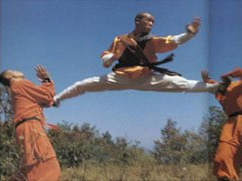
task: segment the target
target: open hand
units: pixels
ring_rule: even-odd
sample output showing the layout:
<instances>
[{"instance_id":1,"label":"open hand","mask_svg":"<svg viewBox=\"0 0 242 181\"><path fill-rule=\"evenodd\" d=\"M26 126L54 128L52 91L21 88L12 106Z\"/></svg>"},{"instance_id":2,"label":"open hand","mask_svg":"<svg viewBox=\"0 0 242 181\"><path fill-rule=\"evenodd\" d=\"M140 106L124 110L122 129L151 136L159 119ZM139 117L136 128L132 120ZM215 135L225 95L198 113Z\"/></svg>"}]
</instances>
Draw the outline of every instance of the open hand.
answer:
<instances>
[{"instance_id":1,"label":"open hand","mask_svg":"<svg viewBox=\"0 0 242 181\"><path fill-rule=\"evenodd\" d=\"M38 78L42 81L46 79L50 79L50 76L46 69L46 68L41 65L37 65L35 68L36 74Z\"/></svg>"},{"instance_id":2,"label":"open hand","mask_svg":"<svg viewBox=\"0 0 242 181\"><path fill-rule=\"evenodd\" d=\"M206 83L211 79L209 75L209 72L205 70L202 70L201 72L201 76L204 82Z\"/></svg>"},{"instance_id":3,"label":"open hand","mask_svg":"<svg viewBox=\"0 0 242 181\"><path fill-rule=\"evenodd\" d=\"M186 28L187 32L195 35L199 30L200 28L201 23L201 19L199 17L195 17L193 21L194 22L192 22L186 26Z\"/></svg>"}]
</instances>

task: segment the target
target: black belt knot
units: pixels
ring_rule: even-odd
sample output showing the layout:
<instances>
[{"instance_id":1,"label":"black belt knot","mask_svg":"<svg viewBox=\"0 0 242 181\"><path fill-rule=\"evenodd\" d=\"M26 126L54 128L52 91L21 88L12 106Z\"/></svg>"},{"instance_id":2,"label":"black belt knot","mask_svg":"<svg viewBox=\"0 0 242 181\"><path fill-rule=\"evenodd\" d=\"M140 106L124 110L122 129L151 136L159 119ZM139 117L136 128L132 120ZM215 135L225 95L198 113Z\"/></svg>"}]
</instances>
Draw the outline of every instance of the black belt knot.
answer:
<instances>
[{"instance_id":1,"label":"black belt knot","mask_svg":"<svg viewBox=\"0 0 242 181\"><path fill-rule=\"evenodd\" d=\"M21 124L29 120L32 120L41 121L39 118L34 116L35 117L28 117L23 119L19 121L15 124L15 128L16 128Z\"/></svg>"},{"instance_id":2,"label":"black belt knot","mask_svg":"<svg viewBox=\"0 0 242 181\"><path fill-rule=\"evenodd\" d=\"M230 118L233 117L240 115L242 115L242 111L237 111L239 112L235 112L227 116Z\"/></svg>"}]
</instances>

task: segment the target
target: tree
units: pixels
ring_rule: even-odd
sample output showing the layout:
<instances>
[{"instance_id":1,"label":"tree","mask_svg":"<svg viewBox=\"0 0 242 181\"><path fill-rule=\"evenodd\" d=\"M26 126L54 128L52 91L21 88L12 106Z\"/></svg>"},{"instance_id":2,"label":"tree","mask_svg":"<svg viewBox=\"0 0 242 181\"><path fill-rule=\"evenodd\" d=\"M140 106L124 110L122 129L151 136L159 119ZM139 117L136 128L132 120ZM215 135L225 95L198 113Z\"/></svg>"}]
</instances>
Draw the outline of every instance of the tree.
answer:
<instances>
[{"instance_id":1,"label":"tree","mask_svg":"<svg viewBox=\"0 0 242 181\"><path fill-rule=\"evenodd\" d=\"M188 131L186 130L183 134L186 140L185 143L183 153L183 159L186 163L195 164L199 164L207 162L207 140L203 138L200 134L192 131Z\"/></svg>"},{"instance_id":2,"label":"tree","mask_svg":"<svg viewBox=\"0 0 242 181\"><path fill-rule=\"evenodd\" d=\"M4 86L0 84L0 122L3 123L9 121L11 121L13 117L13 111L10 103L11 101L10 95L8 89Z\"/></svg>"},{"instance_id":3,"label":"tree","mask_svg":"<svg viewBox=\"0 0 242 181\"><path fill-rule=\"evenodd\" d=\"M181 161L182 159L182 153L185 148L185 145L186 141L185 137L181 134L180 129L176 128L176 122L171 120L172 119L168 119L167 122L166 126L161 131L161 137L160 139L155 141L154 152L153 152L155 159L161 163L177 163Z\"/></svg>"},{"instance_id":4,"label":"tree","mask_svg":"<svg viewBox=\"0 0 242 181\"><path fill-rule=\"evenodd\" d=\"M0 84L0 161L1 159L0 166L0 180L7 176L11 175L16 169L17 165L18 165L17 160L19 160L18 148L17 147L15 141L14 127L12 123L13 113L10 102L10 96L8 91L6 87L5 87Z\"/></svg>"},{"instance_id":5,"label":"tree","mask_svg":"<svg viewBox=\"0 0 242 181\"><path fill-rule=\"evenodd\" d=\"M199 133L198 133L191 131L185 130L184 132L180 132L182 131L176 127L176 122L171 120L172 119L167 119L167 123L163 129L161 131L161 137L160 139L155 141L155 144L153 154L156 160L160 163L166 164L173 163L173 164L180 163L199 164L203 163L207 161L207 139L206 139Z\"/></svg>"},{"instance_id":6,"label":"tree","mask_svg":"<svg viewBox=\"0 0 242 181\"><path fill-rule=\"evenodd\" d=\"M216 106L212 106L209 108L209 112L208 116L205 117L200 127L200 133L206 141L207 143L207 152L208 160L211 161L218 145L219 141L220 134L222 127L225 122L227 118L227 116L221 108Z\"/></svg>"}]
</instances>

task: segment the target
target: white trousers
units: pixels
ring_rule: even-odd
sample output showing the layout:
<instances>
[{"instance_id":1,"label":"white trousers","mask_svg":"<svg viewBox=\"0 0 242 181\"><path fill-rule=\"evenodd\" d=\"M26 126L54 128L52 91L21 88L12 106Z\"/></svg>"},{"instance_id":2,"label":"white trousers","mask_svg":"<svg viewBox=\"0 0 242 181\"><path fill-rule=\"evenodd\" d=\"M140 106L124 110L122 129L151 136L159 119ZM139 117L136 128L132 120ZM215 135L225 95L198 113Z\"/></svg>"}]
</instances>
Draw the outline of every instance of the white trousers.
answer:
<instances>
[{"instance_id":1,"label":"white trousers","mask_svg":"<svg viewBox=\"0 0 242 181\"><path fill-rule=\"evenodd\" d=\"M112 72L106 75L98 77L93 77L85 79L84 80L75 82L74 84L68 87L54 97L55 101L57 102L83 94L86 92L95 92L111 90L126 90L130 89L144 91L172 92L209 92L214 93L218 88L219 84L207 84L201 81L189 80L180 76L170 76L165 74L153 73L134 79L129 78L121 75L116 74Z\"/></svg>"}]
</instances>

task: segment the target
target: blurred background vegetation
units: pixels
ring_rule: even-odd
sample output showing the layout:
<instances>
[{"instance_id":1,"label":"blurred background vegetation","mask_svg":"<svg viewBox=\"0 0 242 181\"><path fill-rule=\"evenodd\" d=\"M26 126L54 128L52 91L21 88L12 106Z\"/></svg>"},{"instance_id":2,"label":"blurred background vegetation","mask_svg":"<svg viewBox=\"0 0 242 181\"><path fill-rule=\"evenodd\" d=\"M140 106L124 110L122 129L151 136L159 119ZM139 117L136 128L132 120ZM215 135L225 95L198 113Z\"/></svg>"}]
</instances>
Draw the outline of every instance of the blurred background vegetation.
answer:
<instances>
[{"instance_id":1,"label":"blurred background vegetation","mask_svg":"<svg viewBox=\"0 0 242 181\"><path fill-rule=\"evenodd\" d=\"M226 119L225 113L217 106L210 107L208 115L204 117L203 121L200 126L199 131L196 132L188 130L182 131L177 126L176 120L166 119L166 125L160 130L160 138L154 141L154 147L150 150L145 149L140 146L138 141L131 142L125 138L121 137L113 138L109 132L100 133L97 127L86 122L81 125L73 125L66 120L58 124L61 129L59 132L48 130L48 134L55 149L62 168L62 173L61 180L209 180L213 180L211 162L217 146L222 125ZM1 85L0 90L0 180L7 180L12 173L18 168L18 160L19 156L17 146L15 142L14 128L12 122L13 113L10 104L10 100L6 88Z\"/></svg>"}]
</instances>

